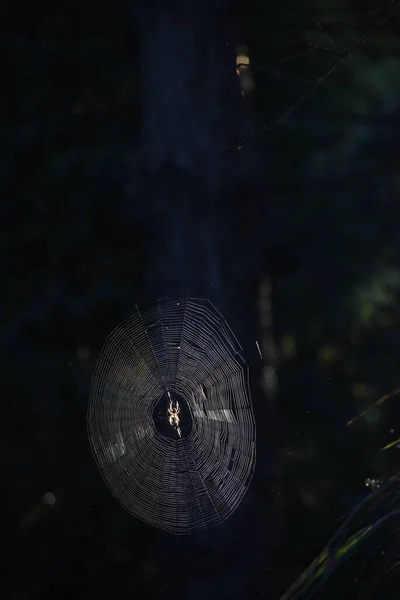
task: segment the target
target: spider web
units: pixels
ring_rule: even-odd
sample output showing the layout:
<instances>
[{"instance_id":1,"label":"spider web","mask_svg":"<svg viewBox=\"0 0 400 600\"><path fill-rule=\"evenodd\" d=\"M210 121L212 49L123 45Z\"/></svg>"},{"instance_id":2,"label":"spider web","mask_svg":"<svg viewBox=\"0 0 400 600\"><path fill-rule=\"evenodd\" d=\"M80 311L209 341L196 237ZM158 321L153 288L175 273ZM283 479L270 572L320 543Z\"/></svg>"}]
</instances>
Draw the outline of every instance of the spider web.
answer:
<instances>
[{"instance_id":1,"label":"spider web","mask_svg":"<svg viewBox=\"0 0 400 600\"><path fill-rule=\"evenodd\" d=\"M248 368L241 355L241 347L223 317L208 300L187 298L180 301L162 304L140 313L138 307L135 314L118 325L105 342L94 371L87 415L88 434L94 456L104 480L116 498L129 513L150 524L176 534L189 534L221 522L228 518L238 506L250 483L255 465L255 424L248 384ZM153 411L170 393L179 399L181 424L187 435L178 435L172 427L169 434L158 430Z\"/></svg>"}]
</instances>

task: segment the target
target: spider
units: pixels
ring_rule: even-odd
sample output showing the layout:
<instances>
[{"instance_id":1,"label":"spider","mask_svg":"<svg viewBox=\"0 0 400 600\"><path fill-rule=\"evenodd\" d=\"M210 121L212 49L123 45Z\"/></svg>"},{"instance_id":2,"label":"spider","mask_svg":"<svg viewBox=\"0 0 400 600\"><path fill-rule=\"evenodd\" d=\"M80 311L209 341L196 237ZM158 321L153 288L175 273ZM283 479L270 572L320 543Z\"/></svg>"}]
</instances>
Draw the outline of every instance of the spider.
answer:
<instances>
[{"instance_id":1,"label":"spider","mask_svg":"<svg viewBox=\"0 0 400 600\"><path fill-rule=\"evenodd\" d=\"M180 410L178 402L176 402L176 406L173 405L173 401L171 399L169 405L168 410L169 418L169 422L171 426L178 427L179 425L180 420L179 416Z\"/></svg>"}]
</instances>

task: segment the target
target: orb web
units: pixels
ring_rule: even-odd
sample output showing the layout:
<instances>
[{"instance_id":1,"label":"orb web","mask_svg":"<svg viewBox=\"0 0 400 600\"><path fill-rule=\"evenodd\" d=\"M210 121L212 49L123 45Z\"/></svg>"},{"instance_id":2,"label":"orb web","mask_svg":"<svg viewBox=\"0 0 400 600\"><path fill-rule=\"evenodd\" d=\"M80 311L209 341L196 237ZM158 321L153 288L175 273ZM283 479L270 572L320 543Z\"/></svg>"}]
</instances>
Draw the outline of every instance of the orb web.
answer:
<instances>
[{"instance_id":1,"label":"orb web","mask_svg":"<svg viewBox=\"0 0 400 600\"><path fill-rule=\"evenodd\" d=\"M255 465L255 423L249 390L247 366L241 355L241 347L223 317L208 300L187 298L180 301L160 304L143 312L139 311L121 323L107 338L94 370L87 417L89 439L94 456L104 480L116 498L129 513L150 524L176 534L192 533L226 520L238 506L250 483Z\"/></svg>"}]
</instances>

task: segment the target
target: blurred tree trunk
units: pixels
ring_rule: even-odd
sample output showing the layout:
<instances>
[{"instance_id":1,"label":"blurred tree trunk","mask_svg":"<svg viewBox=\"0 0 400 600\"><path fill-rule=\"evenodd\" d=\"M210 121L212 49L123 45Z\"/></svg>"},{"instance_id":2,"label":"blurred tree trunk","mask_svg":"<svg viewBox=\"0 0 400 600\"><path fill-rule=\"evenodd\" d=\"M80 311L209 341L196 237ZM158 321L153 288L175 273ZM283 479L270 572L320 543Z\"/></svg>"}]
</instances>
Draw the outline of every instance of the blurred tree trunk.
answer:
<instances>
[{"instance_id":1,"label":"blurred tree trunk","mask_svg":"<svg viewBox=\"0 0 400 600\"><path fill-rule=\"evenodd\" d=\"M157 5L153 3L139 19L141 32L142 122L143 161L145 173L143 203L139 208L154 244L148 274L148 285L163 294L184 295L195 285L221 302L226 286L234 288L227 280L236 277L244 263L239 252L248 253L248 243L254 250L255 246L250 240L252 223L242 221L250 218L249 210L252 200L246 192L253 186L257 168L256 153L250 144L239 151L230 151L253 131L241 94L235 67L236 56L235 43L229 37L219 2L181 1Z\"/></svg>"},{"instance_id":2,"label":"blurred tree trunk","mask_svg":"<svg viewBox=\"0 0 400 600\"><path fill-rule=\"evenodd\" d=\"M184 0L180 2L148 3L146 10L134 14L141 31L142 145L134 208L139 214L148 239L145 293L149 299L190 295L211 299L225 316L242 344L250 369L253 397L256 401L263 397L259 388L262 366L255 342L259 333L259 319L257 311L258 282L262 270L264 189L260 157L254 144L245 144L241 150L236 149L254 130L242 96L236 71L236 42L227 24L227 7L217 1ZM229 563L229 570L221 573L228 598L249 597L250 590L257 591L258 581L265 580L265 568L272 537L270 526L274 518L268 488L270 472L265 473L265 464L270 469L273 459L268 443L268 459L264 461L262 443L258 447L259 462L256 471L255 484L237 512L239 521L211 536L217 557L228 551L232 539L238 539L238 527L242 528L241 540L249 551L245 558L242 553ZM260 402L256 414L259 440L269 438L266 402ZM185 592L194 598L195 588Z\"/></svg>"}]
</instances>

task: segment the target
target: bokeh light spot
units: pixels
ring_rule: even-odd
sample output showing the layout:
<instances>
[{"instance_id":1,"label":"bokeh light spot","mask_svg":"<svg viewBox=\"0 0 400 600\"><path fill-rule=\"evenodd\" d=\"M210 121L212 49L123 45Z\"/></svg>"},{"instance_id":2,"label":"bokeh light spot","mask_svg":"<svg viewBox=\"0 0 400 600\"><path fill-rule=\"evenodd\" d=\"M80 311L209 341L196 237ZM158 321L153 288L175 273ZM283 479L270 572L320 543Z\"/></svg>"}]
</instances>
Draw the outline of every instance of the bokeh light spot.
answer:
<instances>
[{"instance_id":1,"label":"bokeh light spot","mask_svg":"<svg viewBox=\"0 0 400 600\"><path fill-rule=\"evenodd\" d=\"M49 492L48 492L44 494L43 499L44 503L48 505L54 505L56 501L55 495L53 493Z\"/></svg>"}]
</instances>

